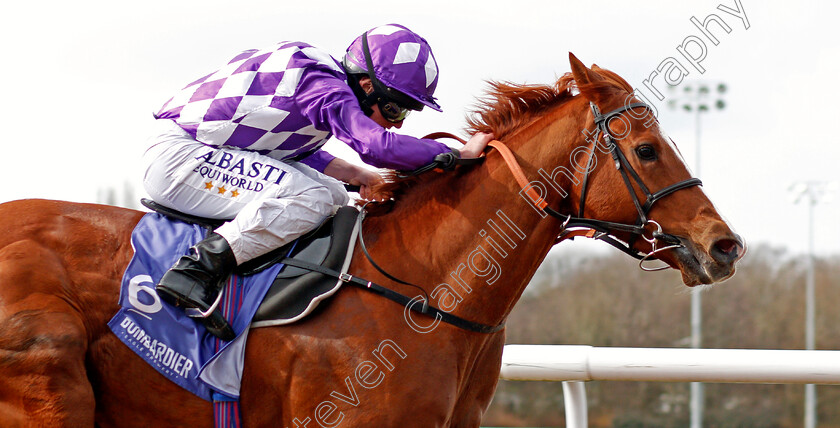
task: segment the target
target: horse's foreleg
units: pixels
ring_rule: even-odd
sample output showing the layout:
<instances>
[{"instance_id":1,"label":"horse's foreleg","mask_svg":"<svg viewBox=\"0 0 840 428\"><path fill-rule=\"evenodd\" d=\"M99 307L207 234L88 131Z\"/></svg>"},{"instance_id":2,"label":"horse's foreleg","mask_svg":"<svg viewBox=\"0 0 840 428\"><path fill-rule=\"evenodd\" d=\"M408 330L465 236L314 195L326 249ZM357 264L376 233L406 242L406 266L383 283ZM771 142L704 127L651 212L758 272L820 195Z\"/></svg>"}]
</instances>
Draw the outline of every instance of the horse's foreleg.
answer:
<instances>
[{"instance_id":1,"label":"horse's foreleg","mask_svg":"<svg viewBox=\"0 0 840 428\"><path fill-rule=\"evenodd\" d=\"M501 368L501 354L504 344L504 333L496 333L494 337L490 338L477 357L474 363L473 369L462 388L455 409L450 427L455 428L472 428L479 427L482 419L493 397Z\"/></svg>"},{"instance_id":2,"label":"horse's foreleg","mask_svg":"<svg viewBox=\"0 0 840 428\"><path fill-rule=\"evenodd\" d=\"M26 426L77 427L93 426L95 404L91 385L87 379L84 358L87 342L84 326L77 313L61 295L63 278L43 269L50 257L33 257L39 251L21 241L20 245L13 244L0 250L0 420L4 427Z\"/></svg>"}]
</instances>

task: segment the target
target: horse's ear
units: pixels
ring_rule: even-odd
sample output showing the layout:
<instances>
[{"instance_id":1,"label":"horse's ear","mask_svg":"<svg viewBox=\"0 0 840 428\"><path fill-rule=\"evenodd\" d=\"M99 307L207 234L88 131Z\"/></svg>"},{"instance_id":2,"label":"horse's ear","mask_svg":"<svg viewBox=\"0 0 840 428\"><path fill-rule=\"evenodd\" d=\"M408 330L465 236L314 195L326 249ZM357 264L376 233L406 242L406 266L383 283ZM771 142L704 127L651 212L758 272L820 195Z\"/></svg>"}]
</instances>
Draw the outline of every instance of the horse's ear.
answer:
<instances>
[{"instance_id":1,"label":"horse's ear","mask_svg":"<svg viewBox=\"0 0 840 428\"><path fill-rule=\"evenodd\" d=\"M604 78L594 71L586 67L573 53L569 52L569 59L573 77L580 92L583 95L589 100L597 103L599 96L597 92L592 90L592 83L598 81L604 80ZM597 66L593 64L593 68L597 68Z\"/></svg>"},{"instance_id":2,"label":"horse's ear","mask_svg":"<svg viewBox=\"0 0 840 428\"><path fill-rule=\"evenodd\" d=\"M577 84L579 85L586 84L590 83L590 81L587 67L571 52L569 52L569 59L572 73Z\"/></svg>"}]
</instances>

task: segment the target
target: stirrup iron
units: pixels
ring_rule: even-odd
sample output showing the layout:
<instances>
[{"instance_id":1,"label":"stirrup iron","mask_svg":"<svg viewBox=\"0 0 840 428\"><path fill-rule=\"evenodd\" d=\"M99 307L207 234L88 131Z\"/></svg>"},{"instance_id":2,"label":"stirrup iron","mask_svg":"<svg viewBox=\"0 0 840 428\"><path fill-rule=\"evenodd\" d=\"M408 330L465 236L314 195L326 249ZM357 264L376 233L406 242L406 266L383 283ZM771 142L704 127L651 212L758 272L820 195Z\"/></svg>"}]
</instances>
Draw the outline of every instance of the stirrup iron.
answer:
<instances>
[{"instance_id":1,"label":"stirrup iron","mask_svg":"<svg viewBox=\"0 0 840 428\"><path fill-rule=\"evenodd\" d=\"M207 318L216 310L220 303L224 292L224 287L221 288L218 295L214 302L206 311L202 311L198 308L194 307L190 308L186 308L184 311L187 316L193 318Z\"/></svg>"}]
</instances>

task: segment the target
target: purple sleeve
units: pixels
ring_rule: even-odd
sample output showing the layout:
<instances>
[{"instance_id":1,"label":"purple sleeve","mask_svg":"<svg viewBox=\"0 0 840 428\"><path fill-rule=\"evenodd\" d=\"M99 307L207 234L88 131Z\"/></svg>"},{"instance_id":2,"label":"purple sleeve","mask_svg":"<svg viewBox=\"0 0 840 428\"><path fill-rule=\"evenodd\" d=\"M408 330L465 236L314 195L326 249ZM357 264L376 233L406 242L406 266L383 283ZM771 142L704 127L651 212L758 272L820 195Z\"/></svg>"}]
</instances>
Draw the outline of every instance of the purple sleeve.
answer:
<instances>
[{"instance_id":1,"label":"purple sleeve","mask_svg":"<svg viewBox=\"0 0 840 428\"><path fill-rule=\"evenodd\" d=\"M361 109L351 89L344 80L321 70L309 69L301 78L296 94L296 100L304 115L311 120L316 129L328 131L355 150L363 161L375 167L402 170L412 170L432 162L436 155L451 151L449 147L433 140L420 139L390 132L366 116Z\"/></svg>"},{"instance_id":2,"label":"purple sleeve","mask_svg":"<svg viewBox=\"0 0 840 428\"><path fill-rule=\"evenodd\" d=\"M309 166L318 171L323 173L326 167L335 157L326 151L322 149L315 152L311 155L301 160L300 162Z\"/></svg>"}]
</instances>

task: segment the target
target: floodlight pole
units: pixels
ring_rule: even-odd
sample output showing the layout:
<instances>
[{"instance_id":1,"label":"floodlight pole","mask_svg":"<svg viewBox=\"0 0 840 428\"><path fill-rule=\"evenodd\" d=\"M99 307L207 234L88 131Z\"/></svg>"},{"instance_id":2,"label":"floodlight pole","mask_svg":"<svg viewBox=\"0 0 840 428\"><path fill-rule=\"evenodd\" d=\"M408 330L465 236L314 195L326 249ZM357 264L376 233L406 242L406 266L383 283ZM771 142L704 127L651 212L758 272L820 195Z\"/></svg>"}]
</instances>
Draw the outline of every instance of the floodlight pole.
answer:
<instances>
[{"instance_id":1,"label":"floodlight pole","mask_svg":"<svg viewBox=\"0 0 840 428\"><path fill-rule=\"evenodd\" d=\"M795 193L795 204L804 201L808 206L808 251L806 269L805 324L805 350L815 350L815 262L814 239L814 208L818 204L826 189L826 183L811 181L793 184L799 188ZM817 424L817 405L816 386L812 384L805 384L804 423L804 428L815 428Z\"/></svg>"},{"instance_id":2,"label":"floodlight pole","mask_svg":"<svg viewBox=\"0 0 840 428\"><path fill-rule=\"evenodd\" d=\"M817 202L817 197L812 192L808 192L810 196L808 203L809 218L808 237L808 265L806 279L806 350L815 350L815 281L814 238L814 208ZM816 384L805 384L805 428L815 428L817 420L816 407Z\"/></svg>"},{"instance_id":3,"label":"floodlight pole","mask_svg":"<svg viewBox=\"0 0 840 428\"><path fill-rule=\"evenodd\" d=\"M702 293L698 290L694 290L691 294L690 304L691 308L690 316L691 338L691 347L697 349L702 348ZM703 422L705 398L703 383L693 381L690 385L690 428L702 428ZM701 135L701 109L699 108L700 101L699 99L700 95L699 91L695 91L697 98L695 110L695 176L700 178L701 168L701 151L700 147Z\"/></svg>"},{"instance_id":4,"label":"floodlight pole","mask_svg":"<svg viewBox=\"0 0 840 428\"><path fill-rule=\"evenodd\" d=\"M703 98L709 95L711 91L708 85L701 83L696 85L687 83L683 89L687 96L679 100L682 110L695 113L695 176L700 178L701 162L701 114L705 111L709 111L712 105L720 111L724 108L725 104L722 98L727 89L726 85L722 83L717 84L716 89L718 100L715 104L707 103ZM694 291L691 295L691 310L690 319L691 335L690 344L692 348L702 348L702 294ZM690 428L702 428L705 398L703 383L693 381L690 385ZM676 108L678 100L676 99L669 102L669 107Z\"/></svg>"}]
</instances>

